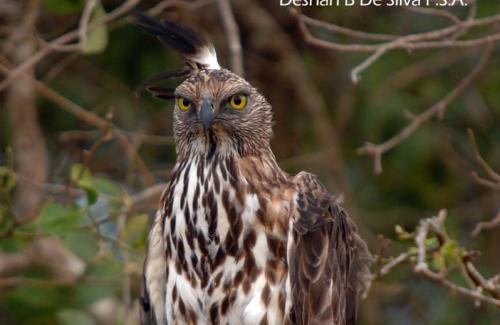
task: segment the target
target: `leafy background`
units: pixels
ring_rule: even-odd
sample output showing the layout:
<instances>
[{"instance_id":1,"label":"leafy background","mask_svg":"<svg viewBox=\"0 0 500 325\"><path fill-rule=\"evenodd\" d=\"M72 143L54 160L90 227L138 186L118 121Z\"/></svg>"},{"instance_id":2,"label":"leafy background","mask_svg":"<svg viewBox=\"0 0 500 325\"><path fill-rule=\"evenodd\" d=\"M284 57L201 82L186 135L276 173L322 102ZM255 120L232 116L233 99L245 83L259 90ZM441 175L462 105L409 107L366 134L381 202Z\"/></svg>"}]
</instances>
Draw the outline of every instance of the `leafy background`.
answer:
<instances>
[{"instance_id":1,"label":"leafy background","mask_svg":"<svg viewBox=\"0 0 500 325\"><path fill-rule=\"evenodd\" d=\"M272 102L276 121L273 148L282 167L290 173L306 170L317 174L334 193L342 193L346 204L373 252L378 253L377 233L392 240L385 254L394 255L412 248L412 242L401 240L395 230L396 225L411 232L421 219L432 216L441 208L448 209L447 229L458 245L482 252L476 260L482 273L491 278L500 268L497 250L500 245L498 227L475 238L469 235L478 221L490 219L497 213L500 201L498 193L477 184L471 176L471 171L478 170L467 135L467 127L475 132L482 155L494 168L499 169L500 61L497 49L488 69L460 98L452 103L442 121L433 120L383 157L384 172L374 176L371 158L355 152L366 141L378 143L391 137L409 123L403 112L418 114L446 95L471 69L478 60L480 49L407 52L397 51L389 53L366 71L361 82L354 86L349 79L350 69L365 58L365 54L338 53L305 45L291 14L274 1L232 1L235 18L240 28L246 76ZM153 185L134 167L117 140L87 124L40 95L35 98L49 160L49 180L47 184L32 184L43 192L43 201L32 221L21 225L13 222L19 217L15 199L18 184L29 181L16 173L16 150L12 150L14 125L9 122L4 93L0 95L0 164L0 259L17 254L29 254L34 261L17 274L0 277L0 324L127 324L137 322L137 304L142 266L148 231L159 196L148 196L148 189L161 189L175 161L175 149L172 143L172 103L134 95L134 88L143 80L161 71L182 65L180 58L125 19L94 30L80 53L55 53L45 58L36 66L36 77L69 100L105 118L112 112L112 123L124 131L153 177ZM401 265L388 276L376 281L360 312L361 324L492 324L499 321L499 310L490 306L479 306L415 275L409 266ZM412 33L445 26L444 20L399 9L352 8L305 8L309 16L366 31L397 34ZM216 4L211 0L192 6L173 5L161 15L206 31L216 44L220 60L228 67L228 50ZM77 27L85 1L43 0L37 26L40 37L50 39ZM33 249L33 241L46 236L59 242L69 257L56 265L48 265L44 253ZM479 1L477 15L481 17L500 13L498 1ZM104 0L92 14L98 17L120 5L120 1ZM326 39L350 42L347 39L317 30L316 35ZM144 10L158 4L153 1L142 1L139 7ZM68 267L74 276L68 278L57 272ZM92 150L92 159L86 162L82 150ZM451 10L462 18L467 12L460 8ZM455 272L450 278L462 281ZM49 249L49 257L58 254Z\"/></svg>"}]
</instances>

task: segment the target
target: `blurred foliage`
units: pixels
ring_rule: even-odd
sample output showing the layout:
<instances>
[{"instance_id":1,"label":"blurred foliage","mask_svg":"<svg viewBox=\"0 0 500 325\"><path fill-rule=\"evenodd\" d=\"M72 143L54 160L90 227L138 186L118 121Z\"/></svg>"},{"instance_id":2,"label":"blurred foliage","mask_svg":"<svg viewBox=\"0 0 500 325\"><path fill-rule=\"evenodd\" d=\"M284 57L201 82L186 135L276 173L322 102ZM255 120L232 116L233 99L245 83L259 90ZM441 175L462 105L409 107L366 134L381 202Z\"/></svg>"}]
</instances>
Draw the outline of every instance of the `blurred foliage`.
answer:
<instances>
[{"instance_id":1,"label":"blurred foliage","mask_svg":"<svg viewBox=\"0 0 500 325\"><path fill-rule=\"evenodd\" d=\"M350 69L365 58L364 54L336 53L307 46L300 37L293 19L272 1L234 1L235 17L240 26L248 78L271 100L276 118L276 134L273 145L277 158L291 174L303 169L318 174L332 191L344 193L349 207L372 251L377 252L376 234L381 233L394 241L389 247L388 255L413 249L413 244L401 236L405 229L414 229L420 218L429 217L441 208L449 209L448 230L452 239L434 257L434 268L452 267L463 246L481 251L480 270L490 276L499 272L500 262L496 255L500 242L497 228L473 240L469 235L477 222L491 218L498 208L499 195L475 183L469 173L478 168L472 156L465 128L475 129L482 155L494 168L500 166L500 91L500 57L497 52L487 70L476 84L449 107L443 121L431 121L398 146L383 156L384 173L380 176L374 175L371 158L357 155L356 150L366 141L378 143L390 138L409 122L402 113L418 114L446 95L477 62L480 49L448 51L459 58L440 63L443 67L414 80L409 75L403 84L393 84L391 78L408 66L443 54L438 51L406 52L394 50L364 72L362 81L354 87L348 80ZM135 318L142 265L149 226L157 203L136 207L133 197L148 187L127 158L118 141L106 141L98 147L88 165L83 164L82 150L89 150L101 134L41 96L37 101L41 123L49 148L51 167L46 203L41 207L34 222L21 225L14 223L13 199L18 178L13 164L12 143L5 110L0 110L0 169L0 251L9 254L21 253L36 236L53 235L85 263L85 271L76 282L59 283L41 265L32 265L19 276L20 284L11 286L0 281L0 324L95 324L96 304L112 300L116 305L116 323L123 324ZM81 54L60 53L49 56L37 66L37 77L70 100L102 116L113 111L113 124L124 130L163 136L172 135L172 104L134 95L134 88L142 80L168 68L178 67L183 63L176 55L126 21L95 29L89 36ZM361 324L492 324L498 321L498 310L488 306L474 307L473 303L414 275L409 267L402 266L374 284L370 297L362 303ZM332 161L314 155L326 152L305 107L297 107L297 95L279 86L279 70L269 68L288 61L287 55L296 55L312 86L321 97L330 123L336 127L340 159L345 163L341 172L350 186L342 187L332 173ZM403 34L444 26L445 21L429 15L419 15L397 8L305 8L305 14L361 30L384 33ZM84 0L44 0L38 27L43 38L50 39L66 30L77 28ZM225 39L214 3L192 11L177 9L164 15L206 30L215 42L222 62L228 63ZM175 161L174 146L137 141L138 152L158 182L165 182ZM269 35L264 15L249 19L249 6L263 9L285 36ZM496 1L478 1L478 17L500 13L500 3ZM261 47L268 37L280 37L273 46L289 42L296 53L282 53L271 47ZM92 14L94 20L119 5L121 1L103 0ZM319 31L314 33L322 38L348 42L353 40ZM150 8L156 1L142 1L141 8ZM466 17L465 9L452 10L462 18ZM69 130L81 136L67 140ZM173 87L179 81L166 81Z\"/></svg>"}]
</instances>

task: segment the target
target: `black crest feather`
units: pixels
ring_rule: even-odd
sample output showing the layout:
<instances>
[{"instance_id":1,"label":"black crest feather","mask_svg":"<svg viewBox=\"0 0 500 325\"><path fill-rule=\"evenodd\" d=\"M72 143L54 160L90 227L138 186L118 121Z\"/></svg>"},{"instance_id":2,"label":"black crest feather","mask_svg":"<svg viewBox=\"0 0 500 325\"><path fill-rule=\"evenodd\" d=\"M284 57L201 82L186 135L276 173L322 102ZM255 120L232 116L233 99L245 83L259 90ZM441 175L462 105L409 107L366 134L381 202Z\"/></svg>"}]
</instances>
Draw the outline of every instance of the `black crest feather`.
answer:
<instances>
[{"instance_id":1,"label":"black crest feather","mask_svg":"<svg viewBox=\"0 0 500 325\"><path fill-rule=\"evenodd\" d=\"M137 24L145 30L155 36L165 45L173 49L178 51L182 54L187 56L196 54L200 48L208 46L208 43L198 34L189 28L173 21L166 20L160 21L137 11L133 13L137 20Z\"/></svg>"},{"instance_id":2,"label":"black crest feather","mask_svg":"<svg viewBox=\"0 0 500 325\"><path fill-rule=\"evenodd\" d=\"M186 66L172 71L162 72L142 82L136 89L136 94L140 95L144 89L148 90L155 97L163 99L169 99L174 97L166 94L165 88L157 87L154 84L160 81L173 78L186 78L193 74L200 69L219 69L215 51L211 43L207 41L200 35L191 29L178 23L167 20L160 21L135 10L132 15L136 18L137 24L143 29L157 37L164 45L177 51L186 59Z\"/></svg>"},{"instance_id":3,"label":"black crest feather","mask_svg":"<svg viewBox=\"0 0 500 325\"><path fill-rule=\"evenodd\" d=\"M137 96L141 95L145 89L151 92L150 88L154 86L158 82L168 79L177 78L185 78L189 76L192 70L186 66L179 69L174 70L170 71L165 71L155 75L143 81L135 88L135 92Z\"/></svg>"},{"instance_id":4,"label":"black crest feather","mask_svg":"<svg viewBox=\"0 0 500 325\"><path fill-rule=\"evenodd\" d=\"M161 87L157 86L150 86L145 88L148 92L152 94L155 98L167 100L174 99L175 97L174 93L174 89Z\"/></svg>"}]
</instances>

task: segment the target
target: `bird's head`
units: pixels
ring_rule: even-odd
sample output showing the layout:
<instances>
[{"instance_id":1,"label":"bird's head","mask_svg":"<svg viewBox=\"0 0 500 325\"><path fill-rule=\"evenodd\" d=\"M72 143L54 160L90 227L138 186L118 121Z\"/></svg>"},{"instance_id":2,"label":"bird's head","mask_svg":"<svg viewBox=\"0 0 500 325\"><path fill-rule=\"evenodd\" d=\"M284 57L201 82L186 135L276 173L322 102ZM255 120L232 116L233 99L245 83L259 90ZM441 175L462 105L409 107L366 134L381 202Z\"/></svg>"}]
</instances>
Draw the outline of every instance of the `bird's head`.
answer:
<instances>
[{"instance_id":1,"label":"bird's head","mask_svg":"<svg viewBox=\"0 0 500 325\"><path fill-rule=\"evenodd\" d=\"M233 72L220 67L213 46L198 34L183 26L170 21L158 21L141 14L136 14L140 26L152 33L163 43L176 50L182 54L186 60L186 66L178 70L162 73L149 80L142 86L156 97L163 99L175 99L174 120L174 135L176 140L177 150L180 155L197 154L204 154L211 155L217 151L221 154L255 155L269 151L269 145L272 134L272 114L271 107L264 97L247 81ZM152 85L159 80L173 77L187 77L174 91Z\"/></svg>"},{"instance_id":2,"label":"bird's head","mask_svg":"<svg viewBox=\"0 0 500 325\"><path fill-rule=\"evenodd\" d=\"M174 133L179 146L188 146L190 150L208 152L215 149L210 146L215 145L219 151L231 151L240 155L257 154L268 147L271 136L272 120L271 108L263 96L244 79L225 69L204 69L189 78L175 89Z\"/></svg>"}]
</instances>

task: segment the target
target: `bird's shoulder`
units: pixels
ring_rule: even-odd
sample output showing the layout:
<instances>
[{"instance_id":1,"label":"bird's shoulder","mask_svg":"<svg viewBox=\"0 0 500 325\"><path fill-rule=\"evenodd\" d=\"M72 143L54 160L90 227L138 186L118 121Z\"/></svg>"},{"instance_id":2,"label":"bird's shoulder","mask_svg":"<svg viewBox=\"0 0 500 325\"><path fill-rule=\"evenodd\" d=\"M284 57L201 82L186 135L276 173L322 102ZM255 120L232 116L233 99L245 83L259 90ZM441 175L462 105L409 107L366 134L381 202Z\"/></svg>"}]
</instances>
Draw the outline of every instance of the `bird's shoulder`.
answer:
<instances>
[{"instance_id":1,"label":"bird's shoulder","mask_svg":"<svg viewBox=\"0 0 500 325\"><path fill-rule=\"evenodd\" d=\"M296 212L294 218L294 226L295 230L302 234L316 229L326 223L333 222L342 222L353 223L347 222L350 218L342 207L337 201L335 196L324 186L316 175L302 171L292 178L294 184L296 189L295 201L296 205Z\"/></svg>"}]
</instances>

